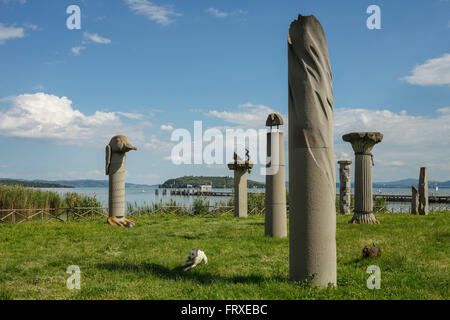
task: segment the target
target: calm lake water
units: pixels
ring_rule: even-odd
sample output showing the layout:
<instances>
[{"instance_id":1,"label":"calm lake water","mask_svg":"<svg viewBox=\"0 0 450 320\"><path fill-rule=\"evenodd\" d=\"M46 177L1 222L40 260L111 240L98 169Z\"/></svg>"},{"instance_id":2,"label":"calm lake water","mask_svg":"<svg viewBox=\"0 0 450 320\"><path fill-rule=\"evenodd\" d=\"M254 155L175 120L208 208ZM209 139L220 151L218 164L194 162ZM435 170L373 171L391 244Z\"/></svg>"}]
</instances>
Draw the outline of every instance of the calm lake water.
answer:
<instances>
[{"instance_id":1,"label":"calm lake water","mask_svg":"<svg viewBox=\"0 0 450 320\"><path fill-rule=\"evenodd\" d=\"M141 206L146 204L159 203L161 202L166 203L171 199L181 204L188 206L192 205L194 201L197 197L189 196L170 196L170 189L167 189L167 196L162 196L162 190L159 191L159 195L155 195L155 191L156 187L145 187L143 188L126 188L126 201ZM108 188L41 188L41 190L48 190L55 191L62 194L69 192L74 192L91 196L95 196L106 208L108 205ZM374 188L374 194L380 193L383 194L411 194L411 188ZM404 211L409 211L410 203L392 202L388 204L388 211L392 210L397 211L401 209ZM437 193L434 188L429 188L429 195L450 195L450 188L440 188ZM209 200L211 205L220 202L228 202L230 197L203 197L204 199ZM446 204L438 204L430 203L430 208L432 211L434 207L441 207ZM264 192L264 189L249 189L249 192ZM220 191L231 192L231 189L212 189L215 191ZM336 192L339 192L338 187Z\"/></svg>"}]
</instances>

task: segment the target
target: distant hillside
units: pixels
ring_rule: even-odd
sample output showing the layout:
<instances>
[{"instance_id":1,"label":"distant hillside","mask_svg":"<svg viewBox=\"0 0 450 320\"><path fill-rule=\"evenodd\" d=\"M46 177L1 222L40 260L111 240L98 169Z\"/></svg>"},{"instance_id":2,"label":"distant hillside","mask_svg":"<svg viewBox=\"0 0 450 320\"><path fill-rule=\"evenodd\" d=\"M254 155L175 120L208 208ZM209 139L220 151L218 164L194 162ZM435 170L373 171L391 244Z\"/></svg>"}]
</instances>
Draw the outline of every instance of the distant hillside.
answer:
<instances>
[{"instance_id":1,"label":"distant hillside","mask_svg":"<svg viewBox=\"0 0 450 320\"><path fill-rule=\"evenodd\" d=\"M102 187L108 188L108 180L92 180L86 179L84 180L57 180L53 181L45 180L31 180L33 181L20 180L23 183L31 184L29 186L39 187L46 188L74 188L72 187L81 188L88 188L93 187L104 188ZM150 187L150 185L140 184L126 183L126 187L131 188L135 187L138 188L146 187ZM1 180L2 181L18 181L18 180L6 179Z\"/></svg>"},{"instance_id":2,"label":"distant hillside","mask_svg":"<svg viewBox=\"0 0 450 320\"><path fill-rule=\"evenodd\" d=\"M177 178L173 179L169 179L162 184L161 183L160 188L186 188L188 185L192 185L194 188L198 188L202 185L212 185L213 188L232 188L234 185L234 178L227 176L223 177L211 176L186 176ZM265 184L263 183L251 180L248 180L248 188L264 188Z\"/></svg>"},{"instance_id":3,"label":"distant hillside","mask_svg":"<svg viewBox=\"0 0 450 320\"><path fill-rule=\"evenodd\" d=\"M17 186L25 187L44 188L72 188L74 187L66 185L55 183L48 183L29 181L20 180L8 179L0 180L0 185Z\"/></svg>"}]
</instances>

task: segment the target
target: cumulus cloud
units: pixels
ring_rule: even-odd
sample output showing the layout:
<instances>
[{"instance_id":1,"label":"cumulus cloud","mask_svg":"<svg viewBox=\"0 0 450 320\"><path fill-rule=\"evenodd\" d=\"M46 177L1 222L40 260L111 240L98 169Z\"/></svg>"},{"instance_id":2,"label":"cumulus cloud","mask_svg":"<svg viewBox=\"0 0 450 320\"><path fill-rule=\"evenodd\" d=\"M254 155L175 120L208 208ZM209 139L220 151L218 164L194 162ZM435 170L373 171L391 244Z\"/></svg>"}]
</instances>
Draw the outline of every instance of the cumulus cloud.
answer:
<instances>
[{"instance_id":1,"label":"cumulus cloud","mask_svg":"<svg viewBox=\"0 0 450 320\"><path fill-rule=\"evenodd\" d=\"M221 119L229 123L240 125L247 127L258 127L264 126L268 115L275 112L272 108L264 105L258 104L254 104L249 102L238 106L238 110L234 111L223 111L211 110L205 113L206 115Z\"/></svg>"},{"instance_id":2,"label":"cumulus cloud","mask_svg":"<svg viewBox=\"0 0 450 320\"><path fill-rule=\"evenodd\" d=\"M175 144L169 141L166 141L159 139L154 133L150 138L144 145L144 147L158 152L163 153L170 151L174 145Z\"/></svg>"},{"instance_id":3,"label":"cumulus cloud","mask_svg":"<svg viewBox=\"0 0 450 320\"><path fill-rule=\"evenodd\" d=\"M96 43L103 44L110 44L111 42L111 40L107 38L99 36L98 34L94 33L93 34L86 32L84 32L84 35L85 39L89 40Z\"/></svg>"},{"instance_id":4,"label":"cumulus cloud","mask_svg":"<svg viewBox=\"0 0 450 320\"><path fill-rule=\"evenodd\" d=\"M25 35L24 29L21 27L8 27L1 23L0 24L0 44L4 44L7 40L9 40L17 38L23 38Z\"/></svg>"},{"instance_id":5,"label":"cumulus cloud","mask_svg":"<svg viewBox=\"0 0 450 320\"><path fill-rule=\"evenodd\" d=\"M438 58L430 59L423 64L415 66L412 71L412 75L401 78L403 80L411 84L418 85L426 86L437 85L450 85L450 54L447 53Z\"/></svg>"},{"instance_id":6,"label":"cumulus cloud","mask_svg":"<svg viewBox=\"0 0 450 320\"><path fill-rule=\"evenodd\" d=\"M160 128L160 130L165 131L166 131L170 132L174 130L173 126L169 125L161 125Z\"/></svg>"},{"instance_id":7,"label":"cumulus cloud","mask_svg":"<svg viewBox=\"0 0 450 320\"><path fill-rule=\"evenodd\" d=\"M111 138L114 134L125 134L137 141L144 141L143 135L138 125L133 124L129 126L125 125L121 120L119 114L115 112L111 112L95 111L92 115L87 115L73 108L71 100L66 97L60 97L53 95L40 92L33 94L25 94L1 99L1 102L9 102L11 107L4 109L0 108L0 135L12 137L33 138L41 138L52 139L64 144L76 144L81 145L103 143Z\"/></svg>"},{"instance_id":8,"label":"cumulus cloud","mask_svg":"<svg viewBox=\"0 0 450 320\"><path fill-rule=\"evenodd\" d=\"M148 19L162 25L167 25L172 23L175 21L175 17L181 16L182 15L174 11L172 6L167 6L157 5L153 2L148 0L125 0L125 2L134 13L145 16Z\"/></svg>"},{"instance_id":9,"label":"cumulus cloud","mask_svg":"<svg viewBox=\"0 0 450 320\"><path fill-rule=\"evenodd\" d=\"M335 153L345 152L353 157L353 152L350 144L341 140L343 134L356 131L378 131L384 134L383 141L375 146L373 151L375 165L383 167L383 171L375 170L374 177L377 181L399 179L418 176L418 167L427 166L433 179L438 180L450 179L450 130L450 107L435 110L435 114L426 116L410 115L405 111L395 112L388 110L378 110L339 108L335 110Z\"/></svg>"},{"instance_id":10,"label":"cumulus cloud","mask_svg":"<svg viewBox=\"0 0 450 320\"><path fill-rule=\"evenodd\" d=\"M415 177L419 167L428 166L431 175L437 180L450 179L450 127L450 107L436 109L427 116L419 115L411 115L405 110L395 112L387 109L376 110L360 108L336 108L334 118L335 155L337 159L354 159L354 154L350 144L342 140L342 135L356 131L381 131L384 135L383 141L374 148L374 159L376 167L383 167L383 170L374 170L374 177L377 181L390 180L397 178ZM221 111L213 110L204 112L205 115L211 116L230 124L244 128L263 128L268 114L275 111L271 107L247 103L234 110ZM282 130L288 132L287 115L283 115L285 122Z\"/></svg>"}]
</instances>

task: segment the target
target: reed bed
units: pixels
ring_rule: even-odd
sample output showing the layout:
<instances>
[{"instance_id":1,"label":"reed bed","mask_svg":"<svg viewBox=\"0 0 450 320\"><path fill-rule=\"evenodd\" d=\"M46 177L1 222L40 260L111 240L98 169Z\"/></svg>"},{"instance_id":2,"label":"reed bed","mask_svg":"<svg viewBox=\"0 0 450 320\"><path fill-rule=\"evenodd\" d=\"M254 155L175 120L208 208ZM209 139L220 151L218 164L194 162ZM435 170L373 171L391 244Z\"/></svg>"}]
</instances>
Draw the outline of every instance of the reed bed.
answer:
<instances>
[{"instance_id":1,"label":"reed bed","mask_svg":"<svg viewBox=\"0 0 450 320\"><path fill-rule=\"evenodd\" d=\"M62 195L56 192L50 191L44 191L37 189L15 186L8 186L0 185L0 209L56 209L63 208L86 207L101 207L101 203L97 200L95 196L93 197L71 192L63 194Z\"/></svg>"}]
</instances>

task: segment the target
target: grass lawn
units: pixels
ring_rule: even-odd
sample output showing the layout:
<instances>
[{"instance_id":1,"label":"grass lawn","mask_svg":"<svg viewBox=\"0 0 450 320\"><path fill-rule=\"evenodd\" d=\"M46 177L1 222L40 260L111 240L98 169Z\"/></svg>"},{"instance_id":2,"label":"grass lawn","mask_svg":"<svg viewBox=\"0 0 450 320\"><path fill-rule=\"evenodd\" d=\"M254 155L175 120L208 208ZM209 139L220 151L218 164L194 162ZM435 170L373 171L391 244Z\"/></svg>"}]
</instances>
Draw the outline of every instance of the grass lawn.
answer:
<instances>
[{"instance_id":1,"label":"grass lawn","mask_svg":"<svg viewBox=\"0 0 450 320\"><path fill-rule=\"evenodd\" d=\"M338 288L318 289L288 281L289 268L288 257L288 239L273 239L264 237L264 216L255 216L244 219L237 219L231 216L212 217L172 216L136 216L137 226L131 229L123 229L106 225L104 219L95 217L92 221L58 222L32 222L15 225L0 225L0 299L449 299L450 225L450 213L432 213L428 216L414 216L407 214L378 214L377 218L382 225L347 225L350 216L337 216L337 260ZM181 271L179 265L187 256L191 247L198 247L204 250L210 261L188 272ZM81 290L70 290L66 288L67 268L71 265L78 265L81 269ZM381 290L369 290L366 286L368 265L377 264L381 270ZM382 248L382 257L362 260L362 248L373 243Z\"/></svg>"}]
</instances>

